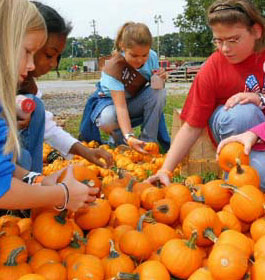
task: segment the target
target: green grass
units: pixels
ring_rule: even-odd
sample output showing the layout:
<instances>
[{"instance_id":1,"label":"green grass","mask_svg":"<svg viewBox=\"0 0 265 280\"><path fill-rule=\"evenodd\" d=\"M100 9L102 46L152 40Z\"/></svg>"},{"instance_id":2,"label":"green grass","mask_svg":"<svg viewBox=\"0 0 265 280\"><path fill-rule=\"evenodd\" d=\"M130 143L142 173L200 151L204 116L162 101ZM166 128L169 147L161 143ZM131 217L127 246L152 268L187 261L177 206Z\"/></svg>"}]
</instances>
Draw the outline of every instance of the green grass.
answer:
<instances>
[{"instance_id":1,"label":"green grass","mask_svg":"<svg viewBox=\"0 0 265 280\"><path fill-rule=\"evenodd\" d=\"M186 98L186 94L181 94L183 95L171 95L167 96L167 101L164 110L166 122L168 129L168 130L171 135L171 130L173 119L173 109L176 108L182 108ZM77 138L79 134L79 128L82 116L83 115L79 115L75 116L72 116L66 120L65 126L64 129L70 133L72 135ZM106 134L102 133L101 135L103 140L105 140L109 137ZM140 135L140 127L135 128L136 135Z\"/></svg>"}]
</instances>

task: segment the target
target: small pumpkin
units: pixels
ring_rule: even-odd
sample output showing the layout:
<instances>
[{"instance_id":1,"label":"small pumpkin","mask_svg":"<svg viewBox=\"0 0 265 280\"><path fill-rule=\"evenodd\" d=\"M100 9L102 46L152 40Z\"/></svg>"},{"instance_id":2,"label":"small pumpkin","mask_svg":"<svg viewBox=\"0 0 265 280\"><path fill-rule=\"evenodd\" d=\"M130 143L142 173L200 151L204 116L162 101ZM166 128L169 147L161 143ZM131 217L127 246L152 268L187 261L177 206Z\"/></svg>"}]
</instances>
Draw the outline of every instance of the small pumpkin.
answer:
<instances>
[{"instance_id":1,"label":"small pumpkin","mask_svg":"<svg viewBox=\"0 0 265 280\"><path fill-rule=\"evenodd\" d=\"M249 165L249 156L244 153L244 146L242 143L236 142L231 142L227 144L222 148L218 157L218 161L219 165L224 171L229 172L235 165L236 167L236 159L240 160L242 164L247 165Z\"/></svg>"},{"instance_id":2,"label":"small pumpkin","mask_svg":"<svg viewBox=\"0 0 265 280\"><path fill-rule=\"evenodd\" d=\"M67 273L66 269L62 263L47 263L42 265L36 270L37 275L38 274L41 275L46 278L44 279L53 280L67 280Z\"/></svg>"},{"instance_id":3,"label":"small pumpkin","mask_svg":"<svg viewBox=\"0 0 265 280\"><path fill-rule=\"evenodd\" d=\"M114 226L123 225L129 225L133 227L134 228L136 228L140 215L139 213L139 209L134 205L125 203L117 207L114 212L115 216Z\"/></svg>"},{"instance_id":4,"label":"small pumpkin","mask_svg":"<svg viewBox=\"0 0 265 280\"><path fill-rule=\"evenodd\" d=\"M46 278L41 275L32 273L28 274L27 274L19 278L18 280L47 280Z\"/></svg>"},{"instance_id":5,"label":"small pumpkin","mask_svg":"<svg viewBox=\"0 0 265 280\"><path fill-rule=\"evenodd\" d=\"M264 235L265 235L265 218L263 217L256 220L251 224L250 231L252 239L256 242L258 239Z\"/></svg>"}]
</instances>

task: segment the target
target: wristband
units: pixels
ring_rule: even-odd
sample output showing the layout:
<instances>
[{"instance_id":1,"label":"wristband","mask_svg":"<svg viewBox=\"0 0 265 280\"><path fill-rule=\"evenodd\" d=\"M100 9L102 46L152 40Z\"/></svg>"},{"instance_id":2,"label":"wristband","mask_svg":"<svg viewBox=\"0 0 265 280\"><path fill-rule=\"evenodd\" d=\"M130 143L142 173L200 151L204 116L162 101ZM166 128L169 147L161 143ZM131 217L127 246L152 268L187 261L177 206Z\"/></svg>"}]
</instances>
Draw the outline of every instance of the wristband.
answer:
<instances>
[{"instance_id":1,"label":"wristband","mask_svg":"<svg viewBox=\"0 0 265 280\"><path fill-rule=\"evenodd\" d=\"M65 198L63 206L55 206L54 209L58 211L61 211L65 210L69 201L69 190L66 184L62 182L57 184L58 185L59 185L63 187L64 193L64 198Z\"/></svg>"},{"instance_id":2,"label":"wristband","mask_svg":"<svg viewBox=\"0 0 265 280\"><path fill-rule=\"evenodd\" d=\"M260 99L260 102L259 106L262 110L263 109L265 108L265 96L261 93L259 92L257 93Z\"/></svg>"},{"instance_id":3,"label":"wristband","mask_svg":"<svg viewBox=\"0 0 265 280\"><path fill-rule=\"evenodd\" d=\"M131 137L135 138L135 134L132 132L124 134L124 139L123 137L125 144L126 142L129 146L129 140Z\"/></svg>"},{"instance_id":4,"label":"wristband","mask_svg":"<svg viewBox=\"0 0 265 280\"><path fill-rule=\"evenodd\" d=\"M28 184L37 184L42 182L44 178L44 176L40 173L34 172L30 172L23 176L22 181Z\"/></svg>"},{"instance_id":5,"label":"wristband","mask_svg":"<svg viewBox=\"0 0 265 280\"><path fill-rule=\"evenodd\" d=\"M169 178L173 177L173 173L170 171L166 169L161 169L157 171L158 175L159 173L163 173L167 175L169 176L167 177L171 177Z\"/></svg>"}]
</instances>

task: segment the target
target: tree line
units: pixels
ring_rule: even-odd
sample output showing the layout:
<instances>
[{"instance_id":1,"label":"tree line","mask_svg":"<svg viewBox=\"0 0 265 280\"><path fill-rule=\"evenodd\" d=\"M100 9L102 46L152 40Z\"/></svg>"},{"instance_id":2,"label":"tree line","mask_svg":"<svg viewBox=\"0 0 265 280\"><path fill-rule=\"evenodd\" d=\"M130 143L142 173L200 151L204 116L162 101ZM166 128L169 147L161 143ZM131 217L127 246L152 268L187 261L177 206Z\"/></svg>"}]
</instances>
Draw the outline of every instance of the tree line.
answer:
<instances>
[{"instance_id":1,"label":"tree line","mask_svg":"<svg viewBox=\"0 0 265 280\"><path fill-rule=\"evenodd\" d=\"M211 29L207 26L206 17L206 12L208 8L215 0L186 0L186 3L184 7L184 13L176 15L176 17L172 19L177 31L173 33L164 35L159 37L159 43L160 54L169 57L208 57L213 51L213 46L211 42L212 36ZM72 37L68 38L66 48L63 54L63 57L87 58L91 57L96 58L103 56L110 55L113 49L114 40L108 37L103 37L97 34L98 35L93 35L83 38L76 38ZM265 0L252 0L261 12L265 17ZM158 38L154 36L152 49L157 50L157 42Z\"/></svg>"}]
</instances>

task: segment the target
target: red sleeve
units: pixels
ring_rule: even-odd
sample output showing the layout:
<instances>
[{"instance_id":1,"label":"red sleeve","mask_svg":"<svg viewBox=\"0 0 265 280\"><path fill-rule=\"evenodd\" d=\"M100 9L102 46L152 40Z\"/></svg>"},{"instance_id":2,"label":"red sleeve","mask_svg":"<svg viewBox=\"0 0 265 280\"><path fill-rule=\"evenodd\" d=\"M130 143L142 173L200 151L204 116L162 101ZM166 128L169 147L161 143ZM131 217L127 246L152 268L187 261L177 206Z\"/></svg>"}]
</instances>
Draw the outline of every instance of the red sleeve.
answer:
<instances>
[{"instance_id":1,"label":"red sleeve","mask_svg":"<svg viewBox=\"0 0 265 280\"><path fill-rule=\"evenodd\" d=\"M258 137L264 141L265 141L265 122L262 123L254 127L249 130L250 131L257 135Z\"/></svg>"},{"instance_id":2,"label":"red sleeve","mask_svg":"<svg viewBox=\"0 0 265 280\"><path fill-rule=\"evenodd\" d=\"M217 54L215 53L210 57L195 78L191 88L188 95L180 117L190 125L196 127L206 127L209 119L215 108L216 100L216 96L217 72L215 65L218 65Z\"/></svg>"}]
</instances>

